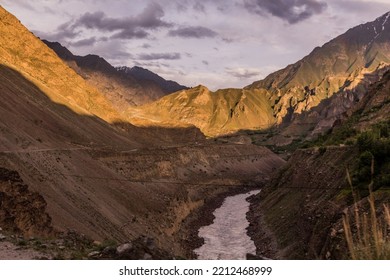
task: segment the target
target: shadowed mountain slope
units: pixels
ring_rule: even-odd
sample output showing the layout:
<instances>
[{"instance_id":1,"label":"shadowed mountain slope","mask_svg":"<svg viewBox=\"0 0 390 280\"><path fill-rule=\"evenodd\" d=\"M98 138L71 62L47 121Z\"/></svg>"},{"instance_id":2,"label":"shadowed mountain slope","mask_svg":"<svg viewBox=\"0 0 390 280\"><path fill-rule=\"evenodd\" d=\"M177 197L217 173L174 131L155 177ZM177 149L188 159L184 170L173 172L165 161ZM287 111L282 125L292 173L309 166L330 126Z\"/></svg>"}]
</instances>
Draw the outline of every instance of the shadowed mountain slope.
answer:
<instances>
[{"instance_id":1,"label":"shadowed mountain slope","mask_svg":"<svg viewBox=\"0 0 390 280\"><path fill-rule=\"evenodd\" d=\"M168 80L166 80L160 76L144 68L137 66L135 66L131 68L123 66L121 67L117 67L116 69L121 72L123 72L130 75L136 79L141 83L153 82L157 84L163 91L163 92L167 94L171 93L185 89L188 89L188 87L183 86L174 81Z\"/></svg>"},{"instance_id":2,"label":"shadowed mountain slope","mask_svg":"<svg viewBox=\"0 0 390 280\"><path fill-rule=\"evenodd\" d=\"M0 63L11 68L16 69L29 80L38 86L49 98L58 103L64 104L73 110L78 113L89 115L95 115L110 122L119 121L123 118L112 106L110 102L99 92L94 88L89 85L78 75L74 71L70 71L69 67L50 49L29 31L13 16L0 7L0 31L2 35L0 42Z\"/></svg>"},{"instance_id":3,"label":"shadowed mountain slope","mask_svg":"<svg viewBox=\"0 0 390 280\"><path fill-rule=\"evenodd\" d=\"M58 56L62 59L73 69L80 75L90 84L95 87L109 99L119 111L123 112L129 106L135 106L140 105L154 101L170 93L187 88L172 81L167 81L156 74L145 69L137 67L129 68L125 67L115 68L103 58L96 55L78 56L73 54L66 48L59 43L43 40L44 43L56 52Z\"/></svg>"}]
</instances>

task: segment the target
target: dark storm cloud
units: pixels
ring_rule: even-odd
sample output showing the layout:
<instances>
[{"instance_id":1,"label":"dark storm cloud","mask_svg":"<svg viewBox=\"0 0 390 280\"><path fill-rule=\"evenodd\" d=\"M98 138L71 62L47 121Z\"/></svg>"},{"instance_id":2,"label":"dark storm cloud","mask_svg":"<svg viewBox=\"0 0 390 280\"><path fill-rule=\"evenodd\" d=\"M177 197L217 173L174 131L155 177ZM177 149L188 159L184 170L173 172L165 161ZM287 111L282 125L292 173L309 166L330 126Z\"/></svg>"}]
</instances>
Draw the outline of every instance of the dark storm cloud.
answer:
<instances>
[{"instance_id":1,"label":"dark storm cloud","mask_svg":"<svg viewBox=\"0 0 390 280\"><path fill-rule=\"evenodd\" d=\"M271 14L284 20L292 24L302 21L314 15L322 13L327 7L326 3L320 0L244 0L244 5L247 10L253 13L261 15Z\"/></svg>"},{"instance_id":2,"label":"dark storm cloud","mask_svg":"<svg viewBox=\"0 0 390 280\"><path fill-rule=\"evenodd\" d=\"M192 26L188 27L181 27L174 30L169 31L168 35L172 36L188 38L211 38L215 37L219 34L218 33L208 28L200 26Z\"/></svg>"},{"instance_id":3,"label":"dark storm cloud","mask_svg":"<svg viewBox=\"0 0 390 280\"><path fill-rule=\"evenodd\" d=\"M177 60L181 59L181 57L180 53L151 53L149 54L142 54L138 55L137 59L142 60Z\"/></svg>"}]
</instances>

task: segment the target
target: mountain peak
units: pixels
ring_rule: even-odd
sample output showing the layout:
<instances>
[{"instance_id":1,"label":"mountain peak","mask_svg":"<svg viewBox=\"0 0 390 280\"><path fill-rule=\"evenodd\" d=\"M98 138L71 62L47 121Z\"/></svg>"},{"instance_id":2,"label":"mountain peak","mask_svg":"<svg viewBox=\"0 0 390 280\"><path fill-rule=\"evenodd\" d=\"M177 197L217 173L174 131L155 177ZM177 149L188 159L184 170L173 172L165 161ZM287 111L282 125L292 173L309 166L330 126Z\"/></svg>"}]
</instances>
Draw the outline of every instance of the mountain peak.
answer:
<instances>
[{"instance_id":1,"label":"mountain peak","mask_svg":"<svg viewBox=\"0 0 390 280\"><path fill-rule=\"evenodd\" d=\"M170 93L178 91L185 89L188 89L188 87L181 85L176 82L169 80L167 80L155 73L147 69L143 68L139 66L128 67L126 66L119 66L121 67L116 67L117 71L132 75L134 77L138 80L145 81L151 81L159 85L165 93Z\"/></svg>"},{"instance_id":2,"label":"mountain peak","mask_svg":"<svg viewBox=\"0 0 390 280\"><path fill-rule=\"evenodd\" d=\"M124 119L124 117L114 109L109 101L95 88L87 84L85 80L73 71L69 71L69 67L50 49L38 38L20 23L18 19L0 7L0 39L1 65L15 69L38 87L42 89L44 94L52 100L68 107L75 112L80 114L97 116L107 121L115 121ZM66 55L72 55L69 51Z\"/></svg>"}]
</instances>

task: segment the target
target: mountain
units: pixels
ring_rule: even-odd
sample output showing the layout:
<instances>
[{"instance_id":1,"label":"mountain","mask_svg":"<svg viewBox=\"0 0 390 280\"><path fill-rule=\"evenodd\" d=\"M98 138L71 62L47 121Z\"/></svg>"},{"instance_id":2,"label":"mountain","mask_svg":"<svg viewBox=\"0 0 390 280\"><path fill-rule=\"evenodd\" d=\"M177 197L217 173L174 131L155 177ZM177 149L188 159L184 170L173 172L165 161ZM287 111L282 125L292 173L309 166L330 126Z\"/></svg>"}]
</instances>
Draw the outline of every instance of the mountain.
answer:
<instances>
[{"instance_id":1,"label":"mountain","mask_svg":"<svg viewBox=\"0 0 390 280\"><path fill-rule=\"evenodd\" d=\"M169 93L176 91L176 89L181 89L186 88L172 81L166 81L159 76L145 69L141 73L148 72L148 76L153 78L138 78L137 71L130 71L118 70L110 64L103 58L96 55L78 56L72 53L58 42L51 42L43 40L44 43L56 52L58 56L62 59L74 70L90 84L95 87L106 96L118 111L124 112L128 106L136 106L151 102L160 98Z\"/></svg>"},{"instance_id":2,"label":"mountain","mask_svg":"<svg viewBox=\"0 0 390 280\"><path fill-rule=\"evenodd\" d=\"M19 236L41 238L40 242L51 244L45 237L61 236L69 231L72 236L84 235L93 241L113 240L117 242L127 242L138 239L147 240L154 239L154 245L175 255L188 258L192 256L186 243L194 228L186 227L183 222L191 214L197 211L212 199L231 193L241 192L251 186L262 184L269 178L269 174L284 164L283 160L266 148L244 143L224 143L205 139L197 128L166 129L156 127L138 128L128 123L127 118L110 102L109 98L76 72L91 75L98 69L107 73L115 70L103 60L93 56L78 59L79 66L71 68L52 50L23 26L16 18L0 7L0 220L1 234ZM72 53L60 47L61 55L73 59ZM68 258L81 257L77 254Z\"/></svg>"},{"instance_id":3,"label":"mountain","mask_svg":"<svg viewBox=\"0 0 390 280\"><path fill-rule=\"evenodd\" d=\"M365 81L365 75L372 73L389 65L390 61L390 27L389 12L374 21L353 28L322 46L313 50L310 54L298 62L270 75L263 80L254 83L246 89L261 88L266 89L273 95L269 98L274 108L274 113L279 122L293 113L300 113L318 105L321 100L328 98L341 90L346 91L361 90Z\"/></svg>"},{"instance_id":4,"label":"mountain","mask_svg":"<svg viewBox=\"0 0 390 280\"><path fill-rule=\"evenodd\" d=\"M264 90L227 89L214 92L209 91L205 86L198 86L191 89L178 92L164 97L153 103L129 110L130 121L136 125L159 125L170 127L190 126L194 125L200 129L205 135L218 135L246 128L251 128L262 129L270 127L274 122L273 112L267 98Z\"/></svg>"},{"instance_id":5,"label":"mountain","mask_svg":"<svg viewBox=\"0 0 390 280\"><path fill-rule=\"evenodd\" d=\"M53 101L67 106L77 113L91 116L95 115L104 120L111 122L123 120L123 116L116 111L106 97L88 83L73 71L69 71L69 67L51 50L43 43L36 38L33 34L20 24L18 20L1 8L0 13L1 19L0 26L2 37L0 44L1 58L0 62L3 67L8 67L12 69L17 69L24 77L32 82ZM16 33L20 37L15 37Z\"/></svg>"},{"instance_id":6,"label":"mountain","mask_svg":"<svg viewBox=\"0 0 390 280\"><path fill-rule=\"evenodd\" d=\"M390 171L390 139L389 135L390 119L390 71L387 71L380 80L369 87L364 97L348 110L348 116L334 127L328 134L313 142L310 148L296 150L282 170L275 175L256 198L252 200L252 206L249 214L251 223L250 233L258 247L258 253L274 258L291 259L345 259L350 257L344 235L343 217L357 211L363 216L370 212L370 206L375 209L378 220L383 218L383 206L389 203ZM376 205L368 204L369 187L372 192L370 198ZM353 224L352 233L355 239L358 231ZM364 228L370 219L365 216ZM347 182L347 170L351 181Z\"/></svg>"},{"instance_id":7,"label":"mountain","mask_svg":"<svg viewBox=\"0 0 390 280\"><path fill-rule=\"evenodd\" d=\"M294 136L302 137L314 130L317 133L322 133L333 126L339 117L362 97L371 83L379 80L390 64L390 12L373 21L353 28L322 46L314 49L310 54L294 64L290 65L283 69L271 74L261 81L257 81L241 90L219 90L218 94L207 91L207 99L212 100L214 95L218 95L219 103L215 104L207 103L211 106L200 106L193 110L193 100L204 99L205 91L201 90L190 90L180 93L180 102L178 102L179 93L165 97L160 101L145 106L141 114L138 110L134 115L139 115L145 125L149 123L166 125L174 120L176 125L186 125L190 123L198 127L207 135L215 136L246 129L255 130L262 128L268 128L275 125L284 125L285 129L284 133L290 143ZM323 109L315 111L322 101L326 100L335 95L344 95L344 98L335 98L332 106L323 106ZM241 92L246 94L239 94L250 100L262 100L248 105L237 97L237 92ZM236 105L241 102L240 114L230 114L238 109ZM197 119L207 120L207 125L199 123ZM214 122L215 117L222 120ZM252 115L257 111L257 118ZM305 117L298 117L306 112ZM232 98L236 102L229 102ZM157 108L161 108L160 114ZM322 121L321 125L316 127Z\"/></svg>"},{"instance_id":8,"label":"mountain","mask_svg":"<svg viewBox=\"0 0 390 280\"><path fill-rule=\"evenodd\" d=\"M115 68L121 72L123 72L130 75L136 79L140 82L146 82L150 81L154 82L159 85L159 86L163 91L163 92L167 94L186 89L188 89L189 88L182 85L181 85L174 81L168 80L166 80L160 76L144 68L137 66L135 66L131 68L124 66L120 67Z\"/></svg>"}]
</instances>

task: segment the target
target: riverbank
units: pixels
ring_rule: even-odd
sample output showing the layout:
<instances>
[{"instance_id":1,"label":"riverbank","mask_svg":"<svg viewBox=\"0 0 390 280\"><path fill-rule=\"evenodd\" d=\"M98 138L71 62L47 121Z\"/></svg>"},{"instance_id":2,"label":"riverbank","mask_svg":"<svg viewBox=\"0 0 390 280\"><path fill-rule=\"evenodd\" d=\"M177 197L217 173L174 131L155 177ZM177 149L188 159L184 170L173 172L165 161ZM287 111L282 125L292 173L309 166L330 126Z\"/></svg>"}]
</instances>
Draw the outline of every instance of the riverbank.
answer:
<instances>
[{"instance_id":1,"label":"riverbank","mask_svg":"<svg viewBox=\"0 0 390 280\"><path fill-rule=\"evenodd\" d=\"M246 217L249 222L249 226L247 229L247 233L250 238L254 241L256 248L256 256L253 258L260 259L280 259L280 254L278 251L278 249L276 237L265 222L265 216L261 212L257 211L256 207L260 202L260 196L252 196L247 199L250 203L249 211L247 212Z\"/></svg>"},{"instance_id":2,"label":"riverbank","mask_svg":"<svg viewBox=\"0 0 390 280\"><path fill-rule=\"evenodd\" d=\"M204 239L198 236L199 229L202 227L207 226L212 224L215 218L214 213L216 209L221 207L224 201L227 197L245 193L251 191L260 189L262 186L262 184L258 184L257 186L245 186L238 188L230 189L217 194L213 197L206 199L204 205L197 209L192 212L186 219L183 223L181 229L177 235L179 240L181 240L181 246L185 252L185 257L189 259L197 259L197 256L194 252L194 250L200 247L204 244Z\"/></svg>"}]
</instances>

